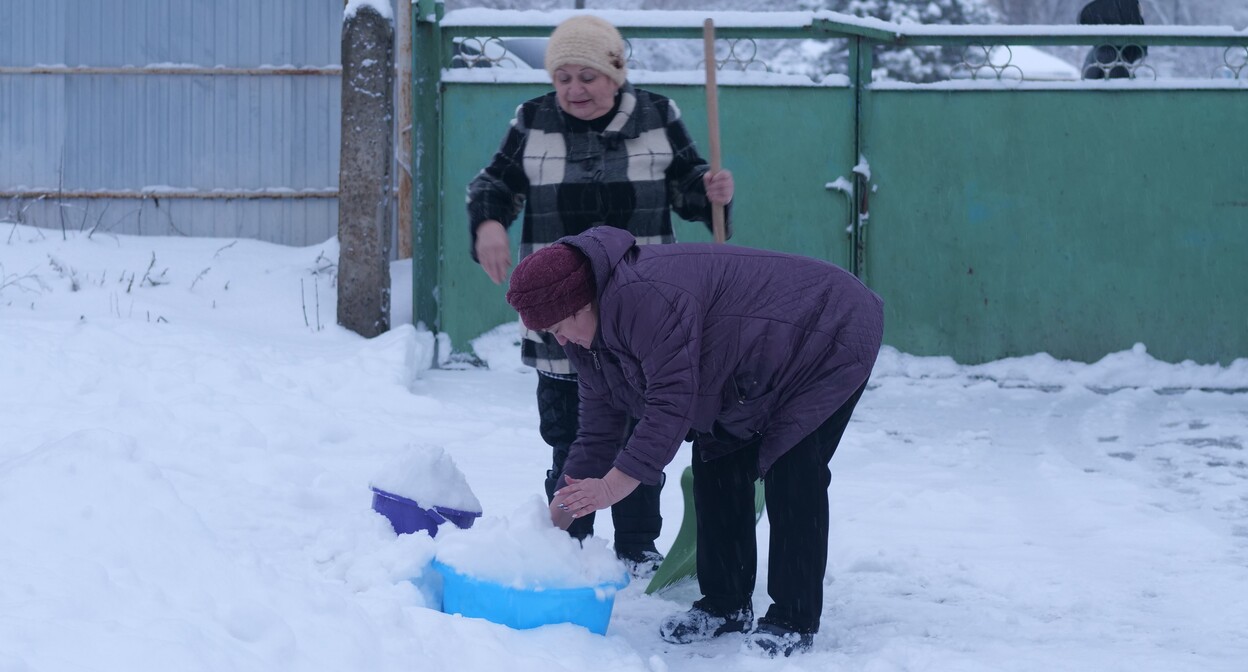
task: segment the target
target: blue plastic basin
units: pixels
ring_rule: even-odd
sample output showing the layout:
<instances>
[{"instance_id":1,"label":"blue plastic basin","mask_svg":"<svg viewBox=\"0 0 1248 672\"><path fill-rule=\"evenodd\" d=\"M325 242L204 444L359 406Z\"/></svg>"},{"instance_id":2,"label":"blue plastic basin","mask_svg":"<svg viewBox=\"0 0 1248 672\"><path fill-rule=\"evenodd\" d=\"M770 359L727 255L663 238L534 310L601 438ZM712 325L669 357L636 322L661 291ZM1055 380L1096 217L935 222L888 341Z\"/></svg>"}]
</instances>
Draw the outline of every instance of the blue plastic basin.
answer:
<instances>
[{"instance_id":1,"label":"blue plastic basin","mask_svg":"<svg viewBox=\"0 0 1248 672\"><path fill-rule=\"evenodd\" d=\"M440 506L426 508L414 501L373 487L372 509L386 517L397 534L405 534L423 530L436 537L437 527L448 520L461 529L470 528L481 512L467 512Z\"/></svg>"},{"instance_id":2,"label":"blue plastic basin","mask_svg":"<svg viewBox=\"0 0 1248 672\"><path fill-rule=\"evenodd\" d=\"M432 565L443 577L443 612L488 620L517 629L528 629L556 623L573 623L584 627L597 634L605 634L612 612L615 594L630 583L626 572L618 582L605 583L595 587L537 589L519 589L467 576L435 559Z\"/></svg>"}]
</instances>

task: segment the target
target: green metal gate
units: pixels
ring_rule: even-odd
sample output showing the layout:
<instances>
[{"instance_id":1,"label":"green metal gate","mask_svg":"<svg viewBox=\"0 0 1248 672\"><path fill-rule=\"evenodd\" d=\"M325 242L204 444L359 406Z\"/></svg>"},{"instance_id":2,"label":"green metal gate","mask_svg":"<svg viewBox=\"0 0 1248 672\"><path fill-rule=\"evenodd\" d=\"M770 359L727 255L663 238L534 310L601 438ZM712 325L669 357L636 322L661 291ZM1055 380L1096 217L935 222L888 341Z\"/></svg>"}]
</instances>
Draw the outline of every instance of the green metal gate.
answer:
<instances>
[{"instance_id":1,"label":"green metal gate","mask_svg":"<svg viewBox=\"0 0 1248 672\"><path fill-rule=\"evenodd\" d=\"M886 300L886 343L911 354L948 355L965 364L1044 351L1058 358L1091 361L1142 342L1157 359L1224 363L1248 353L1248 168L1248 69L1235 69L1231 78L1162 88L1137 81L1056 85L979 81L923 86L870 82L872 46L891 42L965 45L1133 43L1214 46L1248 58L1248 34L1216 30L1204 35L1158 29L1136 36L1116 27L1097 37L1060 28L1020 33L1001 26L960 29L959 33L879 29L878 22L838 22L812 15L805 24L720 28L718 37L844 39L850 46L849 76L840 82L776 86L726 83L721 76L720 104L723 163L737 176L733 243L822 257L854 270ZM418 9L415 23L415 89L414 166L417 179L414 231L416 320L450 336L457 350L466 350L470 339L514 317L497 288L471 260L463 201L464 186L490 160L518 103L550 90L539 70L529 83L442 76L441 65L455 38L487 35L546 36L560 16L538 25L523 25L505 12L497 23L438 16ZM638 84L676 99L695 138L705 148L705 99L701 85L663 82ZM658 28L649 12L635 27L619 21L626 38L698 38L701 26L675 14L671 25ZM677 223L677 236L686 241L710 239L701 224Z\"/></svg>"}]
</instances>

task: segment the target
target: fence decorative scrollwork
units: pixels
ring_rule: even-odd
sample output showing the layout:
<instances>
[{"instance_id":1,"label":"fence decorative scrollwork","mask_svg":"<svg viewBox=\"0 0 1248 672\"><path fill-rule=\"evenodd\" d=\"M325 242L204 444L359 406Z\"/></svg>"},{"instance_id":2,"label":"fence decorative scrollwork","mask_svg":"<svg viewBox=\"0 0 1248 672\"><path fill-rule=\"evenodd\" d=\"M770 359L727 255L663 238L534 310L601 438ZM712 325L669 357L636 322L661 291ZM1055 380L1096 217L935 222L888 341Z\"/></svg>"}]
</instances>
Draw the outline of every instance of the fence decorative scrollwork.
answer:
<instances>
[{"instance_id":1,"label":"fence decorative scrollwork","mask_svg":"<svg viewBox=\"0 0 1248 672\"><path fill-rule=\"evenodd\" d=\"M1132 44L1120 45L1101 44L1092 48L1082 66L1082 78L1086 80L1113 79L1139 79L1146 76L1156 81L1157 71L1146 62L1148 54L1147 47Z\"/></svg>"},{"instance_id":2,"label":"fence decorative scrollwork","mask_svg":"<svg viewBox=\"0 0 1248 672\"><path fill-rule=\"evenodd\" d=\"M1223 64L1217 67L1214 72L1214 77L1224 79L1235 79L1248 78L1248 46L1232 46L1225 49L1223 55Z\"/></svg>"},{"instance_id":3,"label":"fence decorative scrollwork","mask_svg":"<svg viewBox=\"0 0 1248 672\"><path fill-rule=\"evenodd\" d=\"M734 39L716 39L717 44L727 44L728 48L727 54L721 58L716 57L716 70L733 69L747 71L752 68L766 72L772 72L772 68L764 61L758 58L758 43L752 38L738 38ZM699 67L704 67L704 61L699 61Z\"/></svg>"},{"instance_id":4,"label":"fence decorative scrollwork","mask_svg":"<svg viewBox=\"0 0 1248 672\"><path fill-rule=\"evenodd\" d=\"M514 69L528 67L508 50L502 38L496 37L465 37L454 41L454 50L450 63L450 67L466 68L505 68Z\"/></svg>"},{"instance_id":5,"label":"fence decorative scrollwork","mask_svg":"<svg viewBox=\"0 0 1248 672\"><path fill-rule=\"evenodd\" d=\"M1025 78L1025 74L1019 66L1012 63L1013 53L1009 45L970 45L963 50L961 61L953 66L949 75L954 79L995 80L1009 82L1020 82Z\"/></svg>"}]
</instances>

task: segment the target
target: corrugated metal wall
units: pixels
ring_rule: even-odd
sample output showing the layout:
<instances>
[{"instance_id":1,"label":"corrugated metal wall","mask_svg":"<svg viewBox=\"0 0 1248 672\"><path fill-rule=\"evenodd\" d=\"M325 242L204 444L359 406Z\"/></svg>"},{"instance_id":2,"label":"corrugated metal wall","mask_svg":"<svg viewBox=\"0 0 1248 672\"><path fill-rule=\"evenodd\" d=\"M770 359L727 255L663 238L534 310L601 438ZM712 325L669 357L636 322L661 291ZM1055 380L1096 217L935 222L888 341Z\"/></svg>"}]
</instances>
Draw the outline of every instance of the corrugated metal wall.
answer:
<instances>
[{"instance_id":1,"label":"corrugated metal wall","mask_svg":"<svg viewBox=\"0 0 1248 672\"><path fill-rule=\"evenodd\" d=\"M1 0L0 7L0 219L43 226L137 234L245 237L292 245L312 245L335 235L337 223L342 0Z\"/></svg>"}]
</instances>

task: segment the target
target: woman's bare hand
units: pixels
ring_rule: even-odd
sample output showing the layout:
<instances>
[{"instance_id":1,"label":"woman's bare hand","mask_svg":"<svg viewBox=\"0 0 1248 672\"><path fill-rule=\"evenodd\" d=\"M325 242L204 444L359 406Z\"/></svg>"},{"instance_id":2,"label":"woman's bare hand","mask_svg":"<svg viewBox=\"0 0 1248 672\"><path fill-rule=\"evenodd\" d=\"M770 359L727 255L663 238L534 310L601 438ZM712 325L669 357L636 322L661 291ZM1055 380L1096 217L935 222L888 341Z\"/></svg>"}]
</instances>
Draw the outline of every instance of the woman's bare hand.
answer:
<instances>
[{"instance_id":1,"label":"woman's bare hand","mask_svg":"<svg viewBox=\"0 0 1248 672\"><path fill-rule=\"evenodd\" d=\"M475 251L478 259L483 269L495 284L500 284L504 281L511 266L510 242L506 230L501 223L496 220L485 220L478 225L476 235Z\"/></svg>"}]
</instances>

